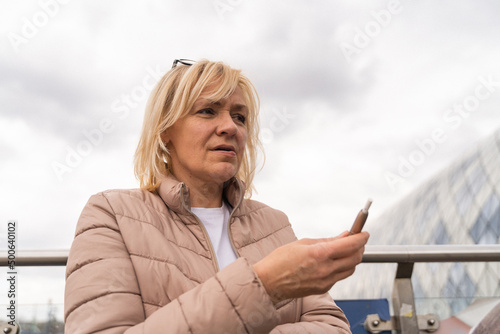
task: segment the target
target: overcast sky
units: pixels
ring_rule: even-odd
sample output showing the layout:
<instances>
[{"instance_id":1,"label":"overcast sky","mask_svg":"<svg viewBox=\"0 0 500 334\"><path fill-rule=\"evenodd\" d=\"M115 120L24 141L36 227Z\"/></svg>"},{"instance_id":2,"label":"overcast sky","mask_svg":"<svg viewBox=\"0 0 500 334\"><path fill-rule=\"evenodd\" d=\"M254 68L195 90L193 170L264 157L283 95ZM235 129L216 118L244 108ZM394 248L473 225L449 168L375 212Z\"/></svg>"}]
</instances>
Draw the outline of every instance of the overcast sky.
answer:
<instances>
[{"instance_id":1,"label":"overcast sky","mask_svg":"<svg viewBox=\"0 0 500 334\"><path fill-rule=\"evenodd\" d=\"M261 127L266 156L265 166L255 179L258 194L253 197L287 213L299 238L335 235L348 228L367 197L373 197L372 220L416 187L500 127L500 5L495 1L288 1L281 4L260 0L174 1L39 1L0 1L0 159L0 220L4 227L10 218L18 221L17 241L20 249L69 249L78 217L89 196L105 189L137 187L132 164L148 92L176 58L221 60L241 70L253 81L261 97ZM24 283L20 303L46 302L49 297L56 303L63 303L63 268L42 269L20 268ZM6 226L0 232L0 247L6 249Z\"/></svg>"}]
</instances>

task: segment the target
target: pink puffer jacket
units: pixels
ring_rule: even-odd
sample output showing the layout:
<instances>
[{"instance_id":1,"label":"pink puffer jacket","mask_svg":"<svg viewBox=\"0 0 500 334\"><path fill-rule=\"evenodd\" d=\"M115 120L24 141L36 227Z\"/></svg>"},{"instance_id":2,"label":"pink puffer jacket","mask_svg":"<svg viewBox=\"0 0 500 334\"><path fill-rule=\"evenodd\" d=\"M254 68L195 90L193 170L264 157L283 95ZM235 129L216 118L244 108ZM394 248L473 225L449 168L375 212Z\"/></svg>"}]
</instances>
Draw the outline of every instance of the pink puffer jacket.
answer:
<instances>
[{"instance_id":1,"label":"pink puffer jacket","mask_svg":"<svg viewBox=\"0 0 500 334\"><path fill-rule=\"evenodd\" d=\"M328 294L284 301L274 306L251 266L278 247L296 239L287 218L283 213L256 201L243 199L242 184L234 178L226 188L225 197L230 205L234 208L230 219L230 237L239 259L219 271L209 238L202 224L190 212L189 189L171 177L163 180L156 193L139 190L111 190L92 196L83 211L77 225L75 238L70 251L66 272L65 309L65 333L218 333L350 333L346 318Z\"/></svg>"}]
</instances>

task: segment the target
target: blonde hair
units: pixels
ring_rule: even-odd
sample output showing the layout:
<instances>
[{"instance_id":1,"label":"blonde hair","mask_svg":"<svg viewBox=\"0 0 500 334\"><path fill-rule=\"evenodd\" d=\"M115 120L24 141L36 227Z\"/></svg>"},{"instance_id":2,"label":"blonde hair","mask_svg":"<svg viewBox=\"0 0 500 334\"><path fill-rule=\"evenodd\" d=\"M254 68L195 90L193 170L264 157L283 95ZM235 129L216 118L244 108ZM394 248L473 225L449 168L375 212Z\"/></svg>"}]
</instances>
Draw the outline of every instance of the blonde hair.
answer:
<instances>
[{"instance_id":1,"label":"blonde hair","mask_svg":"<svg viewBox=\"0 0 500 334\"><path fill-rule=\"evenodd\" d=\"M157 84L150 95L146 108L140 139L135 153L134 162L135 177L139 180L141 188L150 191L155 191L158 187L161 179L170 173L171 159L170 154L161 137L177 120L185 116L191 109L194 103L209 85L216 88L206 98L216 102L228 98L238 86L241 90L248 109L247 126L247 141L241 164L236 176L246 184L246 198L251 197L253 188L252 183L256 168L256 162L258 151L263 149L259 137L259 126L258 122L259 100L256 90L248 78L243 75L240 70L234 69L223 63L201 60L190 66L180 64L166 73Z\"/></svg>"}]
</instances>

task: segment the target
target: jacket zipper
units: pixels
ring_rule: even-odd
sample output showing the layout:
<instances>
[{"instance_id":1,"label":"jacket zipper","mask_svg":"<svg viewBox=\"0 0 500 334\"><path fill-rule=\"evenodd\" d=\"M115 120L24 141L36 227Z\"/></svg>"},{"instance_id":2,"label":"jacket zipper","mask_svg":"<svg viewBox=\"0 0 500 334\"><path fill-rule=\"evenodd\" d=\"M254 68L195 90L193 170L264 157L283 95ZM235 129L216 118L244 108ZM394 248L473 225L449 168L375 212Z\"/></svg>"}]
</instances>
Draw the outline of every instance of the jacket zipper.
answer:
<instances>
[{"instance_id":1,"label":"jacket zipper","mask_svg":"<svg viewBox=\"0 0 500 334\"><path fill-rule=\"evenodd\" d=\"M184 201L183 193L185 184L182 182L181 191L181 202L184 208L194 217L198 224L201 228L205 238L207 241L211 255L213 260L212 262L215 270L217 273L220 269L218 262L217 257L212 245L211 240L205 227L195 214L188 208ZM235 246L230 227L232 218L235 211L239 206L243 200L244 194L241 190L241 186L240 181L236 179L238 183L239 193L240 191L240 196L238 201L236 205L231 212L228 221L227 231L229 236L229 239L231 246L237 257L241 257Z\"/></svg>"},{"instance_id":2,"label":"jacket zipper","mask_svg":"<svg viewBox=\"0 0 500 334\"><path fill-rule=\"evenodd\" d=\"M231 231L231 223L233 216L233 214L235 211L240 205L242 201L244 196L244 192L242 191L242 187L239 180L237 178L236 181L238 182L238 186L240 194L239 200L231 212L228 221L227 232L229 236L230 243L233 250L237 257L241 257L234 244L234 242L233 237Z\"/></svg>"},{"instance_id":3,"label":"jacket zipper","mask_svg":"<svg viewBox=\"0 0 500 334\"><path fill-rule=\"evenodd\" d=\"M215 272L219 272L219 266L215 252L209 236L207 231L203 224L198 218L186 205L184 201L184 197L183 190L185 185L186 184L182 183L181 190L181 202L184 208L185 209L194 217L198 224L201 228L209 247L209 250L211 254L212 258L212 262L214 266Z\"/></svg>"}]
</instances>

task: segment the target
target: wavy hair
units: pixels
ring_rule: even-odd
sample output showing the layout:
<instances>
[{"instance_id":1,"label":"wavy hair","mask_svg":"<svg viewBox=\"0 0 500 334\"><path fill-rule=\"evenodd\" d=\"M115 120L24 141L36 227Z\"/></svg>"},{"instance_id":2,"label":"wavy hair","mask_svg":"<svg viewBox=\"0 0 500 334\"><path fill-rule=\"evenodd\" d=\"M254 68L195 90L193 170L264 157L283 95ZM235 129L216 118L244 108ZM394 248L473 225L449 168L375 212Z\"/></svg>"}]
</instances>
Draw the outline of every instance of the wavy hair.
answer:
<instances>
[{"instance_id":1,"label":"wavy hair","mask_svg":"<svg viewBox=\"0 0 500 334\"><path fill-rule=\"evenodd\" d=\"M259 102L258 94L249 79L241 73L241 70L234 69L223 63L206 60L201 60L190 66L186 65L178 65L164 75L152 91L146 106L145 114L140 139L134 157L134 166L135 176L139 180L141 188L150 191L155 191L158 187L161 179L170 173L171 159L170 153L161 137L178 120L186 115L191 109L195 102L208 86L217 87L207 98L214 101L218 101L229 97L238 86L241 90L248 109L247 126L247 141L241 164L236 176L246 184L245 197L250 198L254 188L252 183L256 168L257 153L262 150L262 145L259 139L259 126L258 122Z\"/></svg>"}]
</instances>

